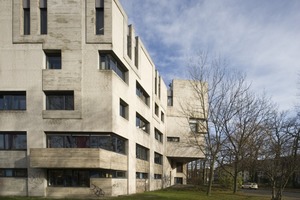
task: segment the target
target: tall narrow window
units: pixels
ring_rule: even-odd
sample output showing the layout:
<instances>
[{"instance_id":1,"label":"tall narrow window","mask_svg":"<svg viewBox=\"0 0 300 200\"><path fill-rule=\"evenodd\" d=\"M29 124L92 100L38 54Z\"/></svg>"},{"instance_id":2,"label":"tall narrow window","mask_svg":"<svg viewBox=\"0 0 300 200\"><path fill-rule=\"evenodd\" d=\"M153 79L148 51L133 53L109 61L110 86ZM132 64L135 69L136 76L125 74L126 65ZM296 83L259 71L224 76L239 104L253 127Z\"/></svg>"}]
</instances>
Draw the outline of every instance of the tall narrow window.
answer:
<instances>
[{"instance_id":1,"label":"tall narrow window","mask_svg":"<svg viewBox=\"0 0 300 200\"><path fill-rule=\"evenodd\" d=\"M132 27L130 24L128 27L127 43L127 54L130 59L132 56L132 51L131 53L132 49L132 43L131 45L132 41L131 39L132 35Z\"/></svg>"},{"instance_id":2,"label":"tall narrow window","mask_svg":"<svg viewBox=\"0 0 300 200\"><path fill-rule=\"evenodd\" d=\"M135 51L134 49L135 53L135 65L138 69L139 66L138 65L139 60L138 57L139 54L138 53L138 37L136 37L135 40Z\"/></svg>"},{"instance_id":3,"label":"tall narrow window","mask_svg":"<svg viewBox=\"0 0 300 200\"><path fill-rule=\"evenodd\" d=\"M96 6L95 4L96 14L96 34L99 35L103 35L104 33L104 0L96 0L95 2Z\"/></svg>"},{"instance_id":4,"label":"tall narrow window","mask_svg":"<svg viewBox=\"0 0 300 200\"><path fill-rule=\"evenodd\" d=\"M128 119L128 104L124 101L121 99L120 100L120 109L119 113L120 111L120 116L121 116L126 119Z\"/></svg>"},{"instance_id":5,"label":"tall narrow window","mask_svg":"<svg viewBox=\"0 0 300 200\"><path fill-rule=\"evenodd\" d=\"M30 35L30 0L23 0L23 15L24 13L23 20L24 20L23 22L24 28L23 26L24 34L25 35Z\"/></svg>"},{"instance_id":6,"label":"tall narrow window","mask_svg":"<svg viewBox=\"0 0 300 200\"><path fill-rule=\"evenodd\" d=\"M40 33L43 34L47 34L47 0L40 0Z\"/></svg>"}]
</instances>

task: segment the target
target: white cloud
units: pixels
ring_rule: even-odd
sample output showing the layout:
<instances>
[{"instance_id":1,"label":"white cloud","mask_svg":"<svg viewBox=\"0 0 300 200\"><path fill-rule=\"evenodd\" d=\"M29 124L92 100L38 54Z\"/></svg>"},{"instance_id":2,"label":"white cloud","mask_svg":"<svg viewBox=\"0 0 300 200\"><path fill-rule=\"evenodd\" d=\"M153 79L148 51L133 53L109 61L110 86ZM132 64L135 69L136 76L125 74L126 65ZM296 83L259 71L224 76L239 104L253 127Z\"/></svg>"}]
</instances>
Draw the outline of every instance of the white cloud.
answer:
<instances>
[{"instance_id":1,"label":"white cloud","mask_svg":"<svg viewBox=\"0 0 300 200\"><path fill-rule=\"evenodd\" d=\"M299 57L300 47L300 1L294 0L285 1L279 0L255 0L251 1L219 0L171 0L120 0L130 20L134 24L136 31L140 36L161 73L167 82L173 77L181 77L184 70L186 53L201 50L208 50L212 52L220 53L229 60L232 65L239 68L247 73L249 80L253 82L253 87L259 91L265 90L279 104L282 109L290 108L296 102L297 84L297 74L300 70L300 61Z\"/></svg>"}]
</instances>

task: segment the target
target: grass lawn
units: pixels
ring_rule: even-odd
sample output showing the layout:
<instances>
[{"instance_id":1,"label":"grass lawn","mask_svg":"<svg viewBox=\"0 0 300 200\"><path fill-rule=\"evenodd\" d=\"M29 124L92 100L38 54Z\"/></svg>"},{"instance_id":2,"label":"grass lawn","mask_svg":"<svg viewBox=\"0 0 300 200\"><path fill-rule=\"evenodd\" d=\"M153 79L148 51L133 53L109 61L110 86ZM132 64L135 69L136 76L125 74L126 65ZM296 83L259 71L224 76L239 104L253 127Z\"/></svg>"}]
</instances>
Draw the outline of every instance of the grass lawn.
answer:
<instances>
[{"instance_id":1,"label":"grass lawn","mask_svg":"<svg viewBox=\"0 0 300 200\"><path fill-rule=\"evenodd\" d=\"M213 191L211 196L206 196L205 191L201 190L197 190L193 188L171 188L157 191L147 192L144 193L125 196L105 198L100 198L98 199L117 200L269 200L271 197L253 196L247 196L241 193L234 194L230 191L223 190ZM0 195L0 200L53 200L49 198L23 197L1 197ZM65 199L67 198L62 198Z\"/></svg>"}]
</instances>

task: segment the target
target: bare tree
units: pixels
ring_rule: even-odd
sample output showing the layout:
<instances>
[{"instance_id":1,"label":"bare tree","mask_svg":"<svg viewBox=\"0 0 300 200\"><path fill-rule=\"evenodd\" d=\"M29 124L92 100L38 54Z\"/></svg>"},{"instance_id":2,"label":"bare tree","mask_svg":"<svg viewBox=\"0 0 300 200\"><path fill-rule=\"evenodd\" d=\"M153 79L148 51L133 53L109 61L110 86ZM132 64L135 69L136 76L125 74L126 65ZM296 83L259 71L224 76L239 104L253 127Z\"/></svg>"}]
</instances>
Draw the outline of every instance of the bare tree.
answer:
<instances>
[{"instance_id":1,"label":"bare tree","mask_svg":"<svg viewBox=\"0 0 300 200\"><path fill-rule=\"evenodd\" d=\"M211 59L206 52L200 52L197 57L195 57L189 61L189 72L191 81L190 82L199 105L199 108L195 110L192 105L182 105L182 111L188 119L200 116L206 120L198 125L202 127L200 128L206 130L205 139L205 143L199 141L199 133L192 131L193 137L189 138L190 145L199 147L206 157L209 168L208 179L207 195L210 195L213 181L215 164L223 145L228 140L224 130L227 118L231 118L237 114L235 107L241 97L248 91L249 87L246 83L244 74L229 68L226 60L219 57Z\"/></svg>"},{"instance_id":2,"label":"bare tree","mask_svg":"<svg viewBox=\"0 0 300 200\"><path fill-rule=\"evenodd\" d=\"M269 121L268 126L268 143L265 144L264 150L263 169L263 170L269 178L272 186L272 200L281 200L283 192L289 180L298 168L299 170L299 160L298 156L299 146L299 125L296 118L292 118L288 117L287 113L279 113L274 111Z\"/></svg>"},{"instance_id":3,"label":"bare tree","mask_svg":"<svg viewBox=\"0 0 300 200\"><path fill-rule=\"evenodd\" d=\"M251 93L249 90L239 95L237 99L232 106L234 108L228 113L227 108L223 109L225 110L222 116L224 116L223 123L223 129L226 136L226 143L223 145L219 161L221 166L230 164L232 167L229 169L223 168L233 177L233 192L236 193L238 188L238 173L242 171L243 165L249 164L252 159L257 159L260 147L262 146L263 130L263 126L267 120L269 116L271 108L269 101L265 98L256 96L252 91Z\"/></svg>"}]
</instances>

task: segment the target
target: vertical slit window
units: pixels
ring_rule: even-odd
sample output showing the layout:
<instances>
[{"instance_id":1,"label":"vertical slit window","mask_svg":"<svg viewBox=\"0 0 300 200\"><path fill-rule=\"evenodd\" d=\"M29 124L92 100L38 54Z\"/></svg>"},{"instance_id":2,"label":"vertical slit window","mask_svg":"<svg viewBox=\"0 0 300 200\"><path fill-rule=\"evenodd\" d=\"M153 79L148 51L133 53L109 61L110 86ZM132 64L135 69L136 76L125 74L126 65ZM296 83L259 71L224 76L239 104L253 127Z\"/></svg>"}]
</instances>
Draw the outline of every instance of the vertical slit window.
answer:
<instances>
[{"instance_id":1,"label":"vertical slit window","mask_svg":"<svg viewBox=\"0 0 300 200\"><path fill-rule=\"evenodd\" d=\"M30 0L23 0L23 15L24 13L23 20L24 20L23 22L24 28L23 26L24 34L25 35L30 35Z\"/></svg>"},{"instance_id":2,"label":"vertical slit window","mask_svg":"<svg viewBox=\"0 0 300 200\"><path fill-rule=\"evenodd\" d=\"M47 0L40 0L40 30L41 34L47 34Z\"/></svg>"},{"instance_id":3,"label":"vertical slit window","mask_svg":"<svg viewBox=\"0 0 300 200\"><path fill-rule=\"evenodd\" d=\"M132 56L132 51L131 53L132 49L132 43L131 45L132 41L131 39L132 35L132 26L128 26L128 30L127 41L127 54L130 59Z\"/></svg>"},{"instance_id":4,"label":"vertical slit window","mask_svg":"<svg viewBox=\"0 0 300 200\"><path fill-rule=\"evenodd\" d=\"M96 34L99 35L103 35L104 33L104 0L96 0L95 3L96 3L95 7L96 11Z\"/></svg>"},{"instance_id":5,"label":"vertical slit window","mask_svg":"<svg viewBox=\"0 0 300 200\"><path fill-rule=\"evenodd\" d=\"M135 40L135 51L134 49L135 53L135 65L138 69L139 66L138 65L138 37L136 37Z\"/></svg>"}]
</instances>

